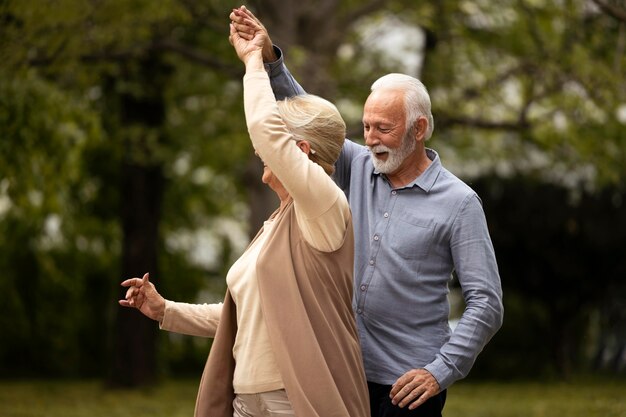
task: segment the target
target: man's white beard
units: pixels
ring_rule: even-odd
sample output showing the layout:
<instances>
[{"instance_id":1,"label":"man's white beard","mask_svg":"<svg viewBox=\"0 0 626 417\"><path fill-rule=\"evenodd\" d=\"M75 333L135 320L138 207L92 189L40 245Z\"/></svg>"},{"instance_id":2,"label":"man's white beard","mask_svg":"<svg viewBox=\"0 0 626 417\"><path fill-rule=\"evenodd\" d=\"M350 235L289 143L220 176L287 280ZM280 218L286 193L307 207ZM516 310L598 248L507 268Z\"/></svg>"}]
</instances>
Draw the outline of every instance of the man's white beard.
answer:
<instances>
[{"instance_id":1,"label":"man's white beard","mask_svg":"<svg viewBox=\"0 0 626 417\"><path fill-rule=\"evenodd\" d=\"M415 150L416 142L412 134L413 129L410 129L408 133L404 136L401 147L392 149L384 145L378 145L370 148L370 150L373 154L379 152L388 152L387 159L384 161L379 159L372 155L372 161L375 168L378 172L386 174L391 174L395 172L409 155Z\"/></svg>"}]
</instances>

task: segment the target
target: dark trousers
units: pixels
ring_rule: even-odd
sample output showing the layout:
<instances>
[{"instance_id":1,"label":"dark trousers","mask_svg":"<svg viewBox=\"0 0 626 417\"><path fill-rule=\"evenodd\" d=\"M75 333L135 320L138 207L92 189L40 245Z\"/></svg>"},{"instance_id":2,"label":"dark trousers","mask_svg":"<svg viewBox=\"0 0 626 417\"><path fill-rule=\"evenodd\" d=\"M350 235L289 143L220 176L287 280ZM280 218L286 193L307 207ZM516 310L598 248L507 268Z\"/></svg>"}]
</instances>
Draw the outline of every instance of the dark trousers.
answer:
<instances>
[{"instance_id":1,"label":"dark trousers","mask_svg":"<svg viewBox=\"0 0 626 417\"><path fill-rule=\"evenodd\" d=\"M437 395L428 399L426 402L416 409L412 410L408 410L408 405L402 408L392 404L389 395L391 390L391 386L374 383L368 381L368 385L370 400L371 417L441 417L446 398L446 390L444 390Z\"/></svg>"}]
</instances>

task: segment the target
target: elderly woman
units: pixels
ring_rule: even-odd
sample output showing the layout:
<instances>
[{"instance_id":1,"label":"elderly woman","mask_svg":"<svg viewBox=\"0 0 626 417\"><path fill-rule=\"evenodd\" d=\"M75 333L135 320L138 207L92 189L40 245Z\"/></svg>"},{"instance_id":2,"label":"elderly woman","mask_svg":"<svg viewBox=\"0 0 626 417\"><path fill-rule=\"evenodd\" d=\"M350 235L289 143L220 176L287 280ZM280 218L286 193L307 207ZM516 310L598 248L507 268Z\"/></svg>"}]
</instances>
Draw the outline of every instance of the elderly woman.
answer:
<instances>
[{"instance_id":1,"label":"elderly woman","mask_svg":"<svg viewBox=\"0 0 626 417\"><path fill-rule=\"evenodd\" d=\"M147 316L159 322L162 329L187 334L215 338L200 385L196 406L196 417L267 416L329 417L334 416L365 417L369 415L368 396L355 322L351 306L354 245L350 210L345 195L330 178L344 140L346 126L334 105L316 96L300 96L276 103L262 62L260 34L240 36L231 24L230 40L247 69L244 78L244 97L246 121L254 149L264 163L263 181L275 191L280 200L280 206L270 217L242 255L232 266L226 277L228 288L223 303L196 305L169 301L160 296L147 277L128 279L121 284L128 288L125 300L120 300L121 305L138 309Z\"/></svg>"}]
</instances>

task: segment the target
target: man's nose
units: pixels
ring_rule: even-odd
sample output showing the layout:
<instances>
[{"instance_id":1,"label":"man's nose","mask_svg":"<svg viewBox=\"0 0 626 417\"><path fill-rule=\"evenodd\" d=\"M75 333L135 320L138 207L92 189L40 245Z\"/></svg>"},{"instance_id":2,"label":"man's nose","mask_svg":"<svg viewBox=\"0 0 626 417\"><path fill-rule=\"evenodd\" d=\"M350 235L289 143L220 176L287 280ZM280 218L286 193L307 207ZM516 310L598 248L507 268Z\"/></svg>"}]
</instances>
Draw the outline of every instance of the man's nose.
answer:
<instances>
[{"instance_id":1,"label":"man's nose","mask_svg":"<svg viewBox=\"0 0 626 417\"><path fill-rule=\"evenodd\" d=\"M364 131L364 138L366 146L372 147L377 145L381 143L379 139L372 130L368 131Z\"/></svg>"}]
</instances>

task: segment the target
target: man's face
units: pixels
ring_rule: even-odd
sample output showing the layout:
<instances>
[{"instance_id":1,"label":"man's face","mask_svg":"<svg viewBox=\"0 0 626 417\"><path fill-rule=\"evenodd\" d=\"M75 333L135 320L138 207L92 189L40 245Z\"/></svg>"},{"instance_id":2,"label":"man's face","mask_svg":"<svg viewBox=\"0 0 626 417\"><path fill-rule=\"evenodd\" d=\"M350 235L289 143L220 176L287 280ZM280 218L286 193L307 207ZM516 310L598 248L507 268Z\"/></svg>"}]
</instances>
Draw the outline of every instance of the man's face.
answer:
<instances>
[{"instance_id":1,"label":"man's face","mask_svg":"<svg viewBox=\"0 0 626 417\"><path fill-rule=\"evenodd\" d=\"M364 107L363 122L365 143L370 149L374 166L380 173L392 174L397 171L408 156L415 150L416 142L411 128L407 133L403 95L401 91L393 90L380 90L371 93L366 102Z\"/></svg>"}]
</instances>

